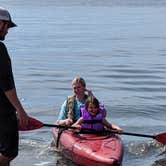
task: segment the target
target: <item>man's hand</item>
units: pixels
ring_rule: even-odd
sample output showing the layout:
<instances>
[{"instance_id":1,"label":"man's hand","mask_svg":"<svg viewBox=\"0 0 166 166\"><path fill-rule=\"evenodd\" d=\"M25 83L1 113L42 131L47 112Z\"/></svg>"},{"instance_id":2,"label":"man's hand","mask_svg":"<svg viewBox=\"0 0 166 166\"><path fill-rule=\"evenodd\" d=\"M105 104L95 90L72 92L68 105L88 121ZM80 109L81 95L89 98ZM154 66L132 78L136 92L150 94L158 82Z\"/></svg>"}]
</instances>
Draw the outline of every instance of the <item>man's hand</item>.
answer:
<instances>
[{"instance_id":1,"label":"man's hand","mask_svg":"<svg viewBox=\"0 0 166 166\"><path fill-rule=\"evenodd\" d=\"M65 120L65 124L66 126L70 126L73 122L74 121L70 118L69 118Z\"/></svg>"},{"instance_id":2,"label":"man's hand","mask_svg":"<svg viewBox=\"0 0 166 166\"><path fill-rule=\"evenodd\" d=\"M19 122L19 126L28 126L28 120L29 118L25 111L21 110L23 111L17 111L17 117Z\"/></svg>"}]
</instances>

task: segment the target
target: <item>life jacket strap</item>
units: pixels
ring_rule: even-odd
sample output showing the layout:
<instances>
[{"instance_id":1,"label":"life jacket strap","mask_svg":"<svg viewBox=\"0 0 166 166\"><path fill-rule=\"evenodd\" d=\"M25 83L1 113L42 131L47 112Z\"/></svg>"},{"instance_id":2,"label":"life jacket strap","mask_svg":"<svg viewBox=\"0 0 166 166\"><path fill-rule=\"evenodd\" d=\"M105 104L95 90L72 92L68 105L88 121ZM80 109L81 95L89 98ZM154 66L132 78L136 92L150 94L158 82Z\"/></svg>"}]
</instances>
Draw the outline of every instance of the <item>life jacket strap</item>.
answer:
<instances>
[{"instance_id":1,"label":"life jacket strap","mask_svg":"<svg viewBox=\"0 0 166 166\"><path fill-rule=\"evenodd\" d=\"M90 124L98 123L102 123L102 120L83 120L83 123Z\"/></svg>"}]
</instances>

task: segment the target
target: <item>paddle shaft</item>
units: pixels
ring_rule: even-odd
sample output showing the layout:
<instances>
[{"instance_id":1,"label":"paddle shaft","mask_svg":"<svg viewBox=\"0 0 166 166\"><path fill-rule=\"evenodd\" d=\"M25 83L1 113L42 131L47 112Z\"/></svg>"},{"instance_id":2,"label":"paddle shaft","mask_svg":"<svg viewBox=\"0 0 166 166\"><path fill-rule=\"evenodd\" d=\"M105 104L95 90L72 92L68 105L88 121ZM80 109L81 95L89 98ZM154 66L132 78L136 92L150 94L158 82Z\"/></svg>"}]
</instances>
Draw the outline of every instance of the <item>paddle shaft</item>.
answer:
<instances>
[{"instance_id":1,"label":"paddle shaft","mask_svg":"<svg viewBox=\"0 0 166 166\"><path fill-rule=\"evenodd\" d=\"M43 126L47 127L51 127L62 128L67 130L68 129L73 129L76 130L74 129L80 130L76 127L68 126L59 125L51 124L43 124ZM82 128L80 131L80 133L87 133L96 134L100 134L102 133L93 129L86 128Z\"/></svg>"},{"instance_id":2,"label":"paddle shaft","mask_svg":"<svg viewBox=\"0 0 166 166\"><path fill-rule=\"evenodd\" d=\"M120 131L116 131L112 130L110 132L112 133L124 135L136 136L141 137L146 137L155 139L155 136L153 135L140 134L136 133L132 133Z\"/></svg>"},{"instance_id":3,"label":"paddle shaft","mask_svg":"<svg viewBox=\"0 0 166 166\"><path fill-rule=\"evenodd\" d=\"M69 126L65 126L52 124L43 124L43 126L48 127L54 127L59 128L72 129L78 129L75 127Z\"/></svg>"},{"instance_id":4,"label":"paddle shaft","mask_svg":"<svg viewBox=\"0 0 166 166\"><path fill-rule=\"evenodd\" d=\"M111 130L109 131L112 133L124 135L137 136L142 137L146 137L155 139L155 136L153 135L140 134L136 133L132 133L120 131L119 133L119 131ZM51 124L43 124L43 126L48 127L55 127L59 128L74 129L78 129L76 127L66 126ZM91 130L89 129L91 132L92 130L91 128Z\"/></svg>"},{"instance_id":5,"label":"paddle shaft","mask_svg":"<svg viewBox=\"0 0 166 166\"><path fill-rule=\"evenodd\" d=\"M134 136L143 137L150 138L154 139L163 144L166 145L166 133L161 133L157 135L148 135L146 134L132 133L122 131L112 130L106 130L106 132L108 132L121 135L125 135ZM66 126L51 124L43 124L43 126L49 127L53 127L62 128L66 130L69 129L78 129L78 128L70 126ZM83 128L79 131L82 133L87 133L85 134L90 133L98 134L100 133L101 135L101 132L99 132L95 130L86 128Z\"/></svg>"}]
</instances>

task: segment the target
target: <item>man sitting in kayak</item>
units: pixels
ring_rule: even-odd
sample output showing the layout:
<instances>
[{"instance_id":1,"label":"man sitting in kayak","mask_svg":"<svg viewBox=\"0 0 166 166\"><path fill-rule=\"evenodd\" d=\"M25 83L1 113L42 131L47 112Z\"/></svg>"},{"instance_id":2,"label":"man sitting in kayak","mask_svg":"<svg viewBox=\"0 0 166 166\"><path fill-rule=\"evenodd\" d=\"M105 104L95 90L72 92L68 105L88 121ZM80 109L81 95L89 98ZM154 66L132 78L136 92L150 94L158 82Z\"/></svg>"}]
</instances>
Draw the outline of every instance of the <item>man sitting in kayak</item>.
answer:
<instances>
[{"instance_id":1,"label":"man sitting in kayak","mask_svg":"<svg viewBox=\"0 0 166 166\"><path fill-rule=\"evenodd\" d=\"M103 131L105 125L108 128L115 130L122 131L122 130L119 126L115 125L112 124L107 121L105 117L105 112L104 105L100 104L98 100L93 96L89 96L86 100L85 102L86 103L81 105L81 111L82 117L81 117L71 126L74 127L75 127L79 129L84 128L88 129L92 129L96 131Z\"/></svg>"},{"instance_id":2,"label":"man sitting in kayak","mask_svg":"<svg viewBox=\"0 0 166 166\"><path fill-rule=\"evenodd\" d=\"M92 94L91 90L90 90L86 88L86 84L84 79L80 77L75 77L72 82L72 86L74 93L74 95L72 96L67 97L67 98L62 105L61 108L57 121L57 124L62 125L67 125L67 126L72 124L77 121L80 117L80 105L83 104L84 104L85 100L88 96L88 95L93 95ZM85 94L86 91L89 94Z\"/></svg>"}]
</instances>

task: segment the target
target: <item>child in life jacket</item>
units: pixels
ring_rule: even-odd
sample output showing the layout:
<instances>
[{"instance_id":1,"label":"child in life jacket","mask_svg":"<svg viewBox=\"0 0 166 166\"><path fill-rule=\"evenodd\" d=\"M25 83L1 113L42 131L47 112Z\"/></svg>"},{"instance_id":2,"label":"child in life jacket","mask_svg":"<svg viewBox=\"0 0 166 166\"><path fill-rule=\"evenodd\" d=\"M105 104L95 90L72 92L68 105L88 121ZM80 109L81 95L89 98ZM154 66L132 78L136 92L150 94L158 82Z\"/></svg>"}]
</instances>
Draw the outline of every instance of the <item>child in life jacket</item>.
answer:
<instances>
[{"instance_id":1,"label":"child in life jacket","mask_svg":"<svg viewBox=\"0 0 166 166\"><path fill-rule=\"evenodd\" d=\"M103 104L100 104L98 100L93 96L89 96L86 100L85 102L86 103L81 105L81 111L82 117L81 117L71 126L74 127L75 127L79 129L83 128L96 130L97 131L103 131L105 126L110 129L121 131L123 130L118 126L112 124L107 121L105 117L106 113L106 111Z\"/></svg>"}]
</instances>

